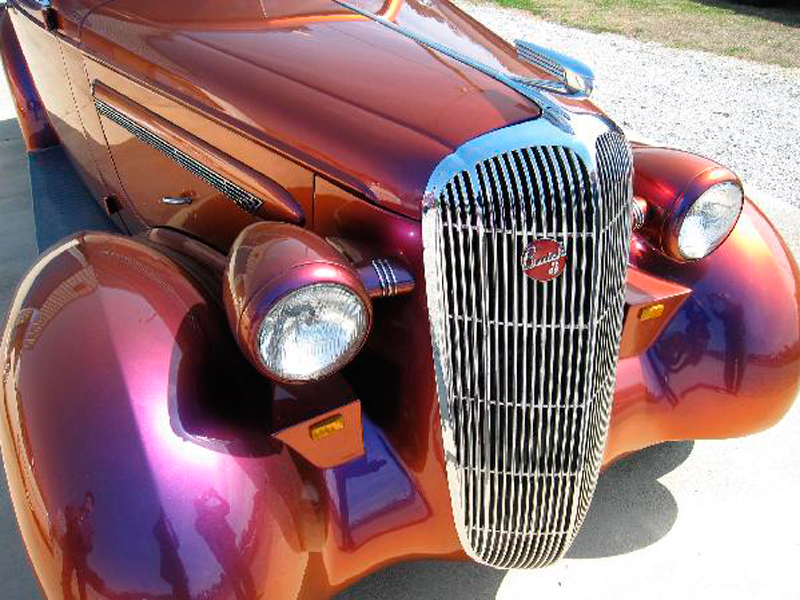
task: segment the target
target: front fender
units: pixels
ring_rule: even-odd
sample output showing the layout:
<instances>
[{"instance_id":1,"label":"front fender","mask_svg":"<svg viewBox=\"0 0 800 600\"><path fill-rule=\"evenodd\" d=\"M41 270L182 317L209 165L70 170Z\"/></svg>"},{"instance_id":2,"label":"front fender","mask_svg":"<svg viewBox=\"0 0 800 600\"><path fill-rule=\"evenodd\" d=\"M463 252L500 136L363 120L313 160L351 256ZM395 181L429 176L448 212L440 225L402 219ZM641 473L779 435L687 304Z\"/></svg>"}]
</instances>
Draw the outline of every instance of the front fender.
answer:
<instances>
[{"instance_id":1,"label":"front fender","mask_svg":"<svg viewBox=\"0 0 800 600\"><path fill-rule=\"evenodd\" d=\"M747 435L769 428L785 415L797 396L800 385L800 273L790 251L766 216L747 198L741 217L728 239L708 258L690 263L676 263L648 245L643 237L634 237L631 260L635 267L691 290L691 294L645 354L620 360L606 460L665 440L728 438Z\"/></svg>"},{"instance_id":2,"label":"front fender","mask_svg":"<svg viewBox=\"0 0 800 600\"><path fill-rule=\"evenodd\" d=\"M236 434L240 422L257 423L269 397L269 383L253 380L251 369L236 352L221 309L178 264L145 244L108 234L82 234L71 237L39 259L19 288L2 339L3 370L0 439L9 486L22 534L47 599L78 598L83 585L109 597L162 598L296 598L308 563L306 523L313 522L315 510L293 453L257 429L246 436ZM188 434L182 423L186 418L201 431L207 407L214 406L212 437Z\"/></svg>"}]
</instances>

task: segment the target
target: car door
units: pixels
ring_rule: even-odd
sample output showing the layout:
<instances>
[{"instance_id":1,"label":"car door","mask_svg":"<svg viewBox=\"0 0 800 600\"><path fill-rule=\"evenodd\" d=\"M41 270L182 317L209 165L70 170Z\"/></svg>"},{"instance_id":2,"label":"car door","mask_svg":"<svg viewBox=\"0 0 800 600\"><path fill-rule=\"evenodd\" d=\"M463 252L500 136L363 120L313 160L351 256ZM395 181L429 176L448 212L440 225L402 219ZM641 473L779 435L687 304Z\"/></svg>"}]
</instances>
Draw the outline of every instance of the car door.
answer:
<instances>
[{"instance_id":1,"label":"car door","mask_svg":"<svg viewBox=\"0 0 800 600\"><path fill-rule=\"evenodd\" d=\"M10 16L31 74L51 123L73 165L95 199L107 209L106 199L118 192L119 186L90 97L79 37L82 19L97 5L104 0L57 0L53 4L48 0L12 0ZM119 215L112 215L119 227L125 228Z\"/></svg>"},{"instance_id":2,"label":"car door","mask_svg":"<svg viewBox=\"0 0 800 600\"><path fill-rule=\"evenodd\" d=\"M86 72L105 138L123 189L121 203L126 209L126 221L135 230L162 225L187 232L225 251L244 227L261 219L274 219L301 224L311 214L314 176L310 170L290 160L244 131L238 118L223 122L218 115L226 107L230 116L240 117L235 105L226 105L206 90L197 72L205 59L196 55L197 44L181 29L189 27L222 27L216 21L234 11L247 25L259 25L264 18L260 0L238 0L230 4L209 2L200 3L187 12L180 4L142 3L135 0L113 0L92 11L84 20L81 32L82 48L86 55Z\"/></svg>"}]
</instances>

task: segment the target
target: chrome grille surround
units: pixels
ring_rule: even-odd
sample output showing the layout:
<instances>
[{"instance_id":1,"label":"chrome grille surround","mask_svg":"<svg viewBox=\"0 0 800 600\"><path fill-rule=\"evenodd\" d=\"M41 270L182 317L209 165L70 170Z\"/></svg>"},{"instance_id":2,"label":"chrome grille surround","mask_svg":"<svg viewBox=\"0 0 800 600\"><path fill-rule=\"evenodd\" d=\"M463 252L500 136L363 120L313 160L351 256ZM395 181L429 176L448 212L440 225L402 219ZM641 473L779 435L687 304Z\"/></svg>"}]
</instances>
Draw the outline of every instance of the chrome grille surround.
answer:
<instances>
[{"instance_id":1,"label":"chrome grille surround","mask_svg":"<svg viewBox=\"0 0 800 600\"><path fill-rule=\"evenodd\" d=\"M427 187L423 210L424 261L435 370L448 480L455 523L464 549L474 560L500 568L544 567L564 555L584 519L596 485L608 428L621 332L631 220L632 160L629 146L615 125L600 117L575 114L576 135L572 136L542 118L492 132L462 146L438 166ZM564 274L550 282L537 282L524 276L519 260L528 244L538 239L555 239L566 245L568 260Z\"/></svg>"}]
</instances>

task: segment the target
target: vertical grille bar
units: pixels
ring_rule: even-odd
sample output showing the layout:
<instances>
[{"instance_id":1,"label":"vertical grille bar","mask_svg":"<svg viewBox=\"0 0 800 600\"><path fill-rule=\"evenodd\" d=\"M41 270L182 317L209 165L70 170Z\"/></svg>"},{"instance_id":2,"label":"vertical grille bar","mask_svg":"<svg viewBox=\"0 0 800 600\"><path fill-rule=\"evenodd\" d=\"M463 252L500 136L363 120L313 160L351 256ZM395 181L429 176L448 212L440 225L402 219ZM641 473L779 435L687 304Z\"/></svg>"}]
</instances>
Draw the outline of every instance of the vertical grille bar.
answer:
<instances>
[{"instance_id":1,"label":"vertical grille bar","mask_svg":"<svg viewBox=\"0 0 800 600\"><path fill-rule=\"evenodd\" d=\"M585 517L597 480L608 427L622 322L632 194L630 149L623 136L611 130L597 137L594 152L579 152L565 144L514 148L485 156L452 175L429 202L423 221L426 275L437 378L454 514L465 548L475 559L504 569L544 566L563 556ZM526 277L519 261L532 241L557 239L567 255L565 273L549 282Z\"/></svg>"}]
</instances>

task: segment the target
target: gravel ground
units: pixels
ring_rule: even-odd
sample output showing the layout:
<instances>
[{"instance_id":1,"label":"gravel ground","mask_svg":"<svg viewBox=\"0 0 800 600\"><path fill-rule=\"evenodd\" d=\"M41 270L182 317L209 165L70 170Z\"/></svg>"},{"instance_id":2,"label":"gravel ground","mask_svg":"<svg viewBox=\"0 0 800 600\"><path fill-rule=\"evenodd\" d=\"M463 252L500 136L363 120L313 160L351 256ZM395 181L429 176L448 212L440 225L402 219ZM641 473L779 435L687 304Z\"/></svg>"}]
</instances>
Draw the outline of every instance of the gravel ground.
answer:
<instances>
[{"instance_id":1,"label":"gravel ground","mask_svg":"<svg viewBox=\"0 0 800 600\"><path fill-rule=\"evenodd\" d=\"M594 69L596 76L595 100L623 127L634 130L646 139L710 157L734 170L750 187L800 207L800 70L759 64L697 51L677 50L654 43L645 43L617 35L586 32L539 20L522 11L462 0L457 4L498 34L510 40L522 38L556 49L584 61Z\"/></svg>"}]
</instances>

